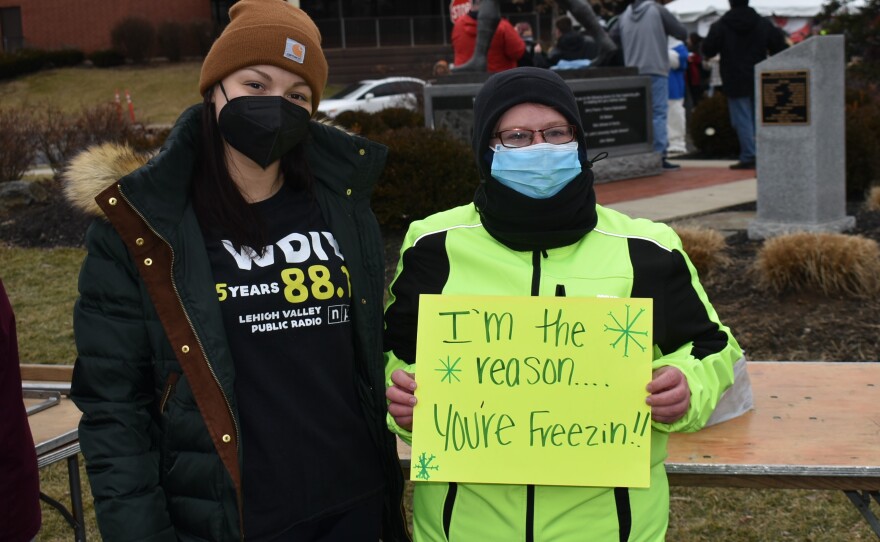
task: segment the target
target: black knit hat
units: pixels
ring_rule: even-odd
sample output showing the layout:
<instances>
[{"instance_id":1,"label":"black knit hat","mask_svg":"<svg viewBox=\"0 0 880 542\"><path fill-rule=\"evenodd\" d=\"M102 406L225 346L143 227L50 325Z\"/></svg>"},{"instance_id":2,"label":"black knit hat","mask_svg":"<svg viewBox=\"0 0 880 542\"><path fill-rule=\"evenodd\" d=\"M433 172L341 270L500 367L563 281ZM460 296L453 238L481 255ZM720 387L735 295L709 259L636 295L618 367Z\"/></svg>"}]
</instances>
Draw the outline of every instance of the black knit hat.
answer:
<instances>
[{"instance_id":1,"label":"black knit hat","mask_svg":"<svg viewBox=\"0 0 880 542\"><path fill-rule=\"evenodd\" d=\"M586 156L585 131L574 94L558 74L548 69L529 67L522 67L498 73L489 77L476 96L474 106L474 127L472 143L481 179L474 197L474 203L481 216L481 221L487 232L507 247L517 251L544 250L566 246L576 242L594 228L597 222L596 199L591 168ZM494 153L488 148L492 133L501 116L512 107L524 103L536 103L554 108L577 128L578 153L583 169L580 175L552 197L543 199L531 198L503 185L491 176L491 164Z\"/></svg>"},{"instance_id":2,"label":"black knit hat","mask_svg":"<svg viewBox=\"0 0 880 542\"><path fill-rule=\"evenodd\" d=\"M473 119L474 123L472 145L482 178L486 179L489 175L489 167L482 158L488 149L493 130L501 116L512 107L524 103L537 103L552 107L561 113L566 119L577 127L577 141L580 149L586 149L585 132L576 100L572 91L562 78L552 70L533 67L521 67L494 74L487 79L475 98ZM582 150L581 154L584 158L587 154Z\"/></svg>"}]
</instances>

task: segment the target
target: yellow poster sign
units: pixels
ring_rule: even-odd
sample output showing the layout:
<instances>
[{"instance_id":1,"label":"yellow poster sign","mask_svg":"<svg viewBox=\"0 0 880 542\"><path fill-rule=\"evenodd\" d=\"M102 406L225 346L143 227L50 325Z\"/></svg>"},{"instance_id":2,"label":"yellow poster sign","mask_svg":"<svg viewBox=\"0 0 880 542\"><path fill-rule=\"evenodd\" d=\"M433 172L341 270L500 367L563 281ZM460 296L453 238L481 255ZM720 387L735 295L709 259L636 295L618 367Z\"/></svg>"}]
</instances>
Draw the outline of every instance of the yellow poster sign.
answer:
<instances>
[{"instance_id":1,"label":"yellow poster sign","mask_svg":"<svg viewBox=\"0 0 880 542\"><path fill-rule=\"evenodd\" d=\"M421 295L417 347L417 403L414 413L411 469L411 480L487 483L622 487L649 487L651 427L645 387L651 378L652 344L652 299Z\"/></svg>"}]
</instances>

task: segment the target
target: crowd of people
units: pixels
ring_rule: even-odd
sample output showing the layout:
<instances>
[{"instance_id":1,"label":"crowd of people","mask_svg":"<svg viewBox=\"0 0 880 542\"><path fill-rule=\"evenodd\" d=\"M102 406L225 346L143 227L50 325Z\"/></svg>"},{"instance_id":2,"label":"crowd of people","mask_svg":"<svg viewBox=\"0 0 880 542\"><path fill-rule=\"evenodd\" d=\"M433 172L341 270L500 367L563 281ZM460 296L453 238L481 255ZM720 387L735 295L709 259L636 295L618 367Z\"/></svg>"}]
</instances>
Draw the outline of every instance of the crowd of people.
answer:
<instances>
[{"instance_id":1,"label":"crowd of people","mask_svg":"<svg viewBox=\"0 0 880 542\"><path fill-rule=\"evenodd\" d=\"M603 66L622 65L637 68L639 73L651 77L653 150L662 157L661 163L663 170L674 170L680 167L666 158L688 153L687 116L704 98L711 97L722 89L730 106L730 119L739 139L740 151L739 161L730 167L737 169L755 168L753 66L771 54L775 54L787 46L784 32L748 6L748 0L731 0L731 10L712 26L706 38L695 32L688 33L684 25L660 2L653 0L632 0L621 14L612 17L603 25L619 48L618 53L602 60ZM502 17L487 52L487 71L494 74L516 66L534 66L553 70L584 69L596 64L599 51L595 39L581 28L577 28L570 14L554 19L552 43L548 47L536 40L531 23L520 21L514 25ZM474 54L481 0L474 0L470 12L456 20L452 34L452 42L455 55L453 67L467 62ZM444 61L435 74L448 73L448 64Z\"/></svg>"}]
</instances>

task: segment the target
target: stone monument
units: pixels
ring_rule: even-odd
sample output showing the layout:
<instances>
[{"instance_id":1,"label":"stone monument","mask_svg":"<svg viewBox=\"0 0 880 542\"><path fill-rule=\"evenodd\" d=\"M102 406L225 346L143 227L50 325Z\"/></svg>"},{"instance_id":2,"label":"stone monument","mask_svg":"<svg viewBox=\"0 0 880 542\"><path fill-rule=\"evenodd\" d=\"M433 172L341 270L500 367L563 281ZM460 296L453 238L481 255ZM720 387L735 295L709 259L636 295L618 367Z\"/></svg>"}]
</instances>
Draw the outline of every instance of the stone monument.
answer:
<instances>
[{"instance_id":1,"label":"stone monument","mask_svg":"<svg viewBox=\"0 0 880 542\"><path fill-rule=\"evenodd\" d=\"M841 232L855 227L855 218L846 214L846 182L844 37L836 35L812 37L755 65L757 158L757 215L748 228L749 238L761 239L794 232Z\"/></svg>"}]
</instances>

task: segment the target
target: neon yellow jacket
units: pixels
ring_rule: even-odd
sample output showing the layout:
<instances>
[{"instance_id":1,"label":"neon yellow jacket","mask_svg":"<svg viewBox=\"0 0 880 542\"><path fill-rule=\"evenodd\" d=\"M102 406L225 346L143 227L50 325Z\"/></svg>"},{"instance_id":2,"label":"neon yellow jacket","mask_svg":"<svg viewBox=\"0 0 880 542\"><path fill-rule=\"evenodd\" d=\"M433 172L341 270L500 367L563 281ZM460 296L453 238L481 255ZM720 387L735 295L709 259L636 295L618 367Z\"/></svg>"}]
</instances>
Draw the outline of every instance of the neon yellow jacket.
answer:
<instances>
[{"instance_id":1,"label":"neon yellow jacket","mask_svg":"<svg viewBox=\"0 0 880 542\"><path fill-rule=\"evenodd\" d=\"M654 367L675 366L686 376L691 392L691 404L685 416L672 424L652 423L651 488L568 487L425 482L416 483L414 497L414 536L416 541L649 541L664 541L668 522L669 494L664 464L669 431L697 431L707 422L722 392L733 383L733 365L743 354L730 332L718 319L676 234L666 225L631 218L597 205L598 225L573 245L545 251L514 252L497 241L484 229L474 205L467 205L430 216L411 225L401 248L401 256L385 313L386 379L397 368L417 373L415 350L419 294L555 296L561 285L568 297L615 296L653 298L654 307ZM412 435L387 416L390 429L409 442Z\"/></svg>"}]
</instances>

